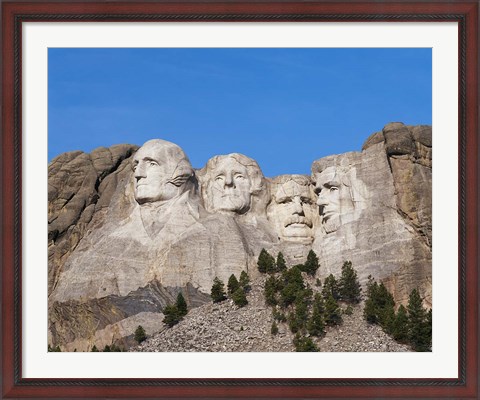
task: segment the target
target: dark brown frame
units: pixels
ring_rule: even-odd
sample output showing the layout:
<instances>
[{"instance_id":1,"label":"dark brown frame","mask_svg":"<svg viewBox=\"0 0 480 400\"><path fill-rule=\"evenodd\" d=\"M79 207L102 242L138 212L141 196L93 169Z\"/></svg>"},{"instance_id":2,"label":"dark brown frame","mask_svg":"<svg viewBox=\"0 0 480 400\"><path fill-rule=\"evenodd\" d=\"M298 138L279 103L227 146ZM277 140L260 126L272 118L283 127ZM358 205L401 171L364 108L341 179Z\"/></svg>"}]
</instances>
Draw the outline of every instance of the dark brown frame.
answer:
<instances>
[{"instance_id":1,"label":"dark brown frame","mask_svg":"<svg viewBox=\"0 0 480 400\"><path fill-rule=\"evenodd\" d=\"M165 1L150 2L44 1L27 2L6 0L2 5L2 102L2 197L1 201L2 219L2 393L4 398L29 397L108 397L131 398L154 397L216 398L223 397L259 397L282 398L342 397L387 398L393 397L450 398L479 398L478 337L478 193L478 29L479 5L477 0L431 2L427 0L397 3L385 0L343 3L334 0L305 2L200 2L196 1L177 3ZM26 21L295 21L421 21L429 22L456 21L459 26L459 239L459 379L199 379L26 379L21 376L22 339L21 334L22 317L21 268L22 191L21 168L22 153L21 124L21 26Z\"/></svg>"}]
</instances>

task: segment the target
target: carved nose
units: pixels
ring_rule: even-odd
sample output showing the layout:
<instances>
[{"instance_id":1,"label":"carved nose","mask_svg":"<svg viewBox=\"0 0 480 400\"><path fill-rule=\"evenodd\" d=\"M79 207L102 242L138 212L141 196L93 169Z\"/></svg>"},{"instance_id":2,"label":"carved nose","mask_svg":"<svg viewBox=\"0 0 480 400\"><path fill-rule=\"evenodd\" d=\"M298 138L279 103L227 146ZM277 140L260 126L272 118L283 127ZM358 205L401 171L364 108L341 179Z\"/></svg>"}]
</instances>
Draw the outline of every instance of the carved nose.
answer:
<instances>
[{"instance_id":1,"label":"carved nose","mask_svg":"<svg viewBox=\"0 0 480 400\"><path fill-rule=\"evenodd\" d=\"M146 176L146 172L144 167L142 164L138 164L136 168L135 169L134 175L137 181L142 178L145 178Z\"/></svg>"},{"instance_id":2,"label":"carved nose","mask_svg":"<svg viewBox=\"0 0 480 400\"><path fill-rule=\"evenodd\" d=\"M301 202L299 198L296 198L293 203L294 205L294 214L301 215L305 214L304 213L304 212Z\"/></svg>"},{"instance_id":3,"label":"carved nose","mask_svg":"<svg viewBox=\"0 0 480 400\"><path fill-rule=\"evenodd\" d=\"M233 177L229 174L227 174L225 178L225 184L224 182L225 187L235 187Z\"/></svg>"},{"instance_id":4,"label":"carved nose","mask_svg":"<svg viewBox=\"0 0 480 400\"><path fill-rule=\"evenodd\" d=\"M317 200L316 204L321 207L325 206L329 203L328 202L325 198L321 197L320 196Z\"/></svg>"}]
</instances>

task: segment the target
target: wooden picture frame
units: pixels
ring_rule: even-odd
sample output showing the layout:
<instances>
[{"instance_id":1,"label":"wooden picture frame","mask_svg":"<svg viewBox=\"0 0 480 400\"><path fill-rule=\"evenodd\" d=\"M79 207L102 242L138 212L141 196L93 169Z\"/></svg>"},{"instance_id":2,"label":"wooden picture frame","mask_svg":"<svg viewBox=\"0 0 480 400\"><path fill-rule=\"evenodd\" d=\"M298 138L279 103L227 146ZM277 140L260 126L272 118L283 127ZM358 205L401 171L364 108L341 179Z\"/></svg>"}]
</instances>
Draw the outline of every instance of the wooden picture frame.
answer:
<instances>
[{"instance_id":1,"label":"wooden picture frame","mask_svg":"<svg viewBox=\"0 0 480 400\"><path fill-rule=\"evenodd\" d=\"M74 2L61 0L54 2L35 1L31 2L4 1L2 5L2 198L1 202L2 216L2 393L4 398L103 397L159 398L174 397L194 398L245 397L295 398L344 397L382 398L399 397L444 398L476 398L480 395L478 387L478 223L478 4L477 0L465 1L419 1L396 3L383 0L345 3L333 1L293 2L107 2L86 1ZM46 379L22 377L22 102L22 22L37 22L68 21L83 22L119 21L126 22L171 21L218 21L227 22L244 21L267 22L275 21L384 22L428 22L451 21L458 23L459 73L459 133L458 244L459 308L458 379L222 379L218 378L206 379Z\"/></svg>"}]
</instances>

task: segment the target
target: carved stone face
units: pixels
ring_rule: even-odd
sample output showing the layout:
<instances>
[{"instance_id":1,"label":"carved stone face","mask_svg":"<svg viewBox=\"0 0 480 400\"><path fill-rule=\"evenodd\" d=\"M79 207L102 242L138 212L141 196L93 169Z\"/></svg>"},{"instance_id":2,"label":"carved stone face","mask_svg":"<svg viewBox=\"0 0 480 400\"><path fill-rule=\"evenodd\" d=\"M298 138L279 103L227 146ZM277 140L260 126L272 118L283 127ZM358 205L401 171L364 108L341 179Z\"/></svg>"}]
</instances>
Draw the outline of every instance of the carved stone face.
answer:
<instances>
[{"instance_id":1,"label":"carved stone face","mask_svg":"<svg viewBox=\"0 0 480 400\"><path fill-rule=\"evenodd\" d=\"M211 172L211 181L209 187L209 194L211 197L211 204L213 211L224 211L229 212L244 213L250 208L251 196L251 182L247 168L232 157L227 156L218 160L215 167Z\"/></svg>"},{"instance_id":2,"label":"carved stone face","mask_svg":"<svg viewBox=\"0 0 480 400\"><path fill-rule=\"evenodd\" d=\"M136 201L140 204L169 200L185 192L188 188L186 184L192 176L192 170L188 159L180 148L172 143L158 139L146 142L136 153L133 160L133 165L135 184L134 192Z\"/></svg>"},{"instance_id":3,"label":"carved stone face","mask_svg":"<svg viewBox=\"0 0 480 400\"><path fill-rule=\"evenodd\" d=\"M274 180L272 191L272 200L267 209L268 219L275 225L278 235L281 240L292 241L308 241L313 239L313 222L315 211L314 200L308 179L302 176L300 177L305 179L295 178L290 179L287 177L281 176Z\"/></svg>"},{"instance_id":4,"label":"carved stone face","mask_svg":"<svg viewBox=\"0 0 480 400\"><path fill-rule=\"evenodd\" d=\"M354 211L354 205L350 188L345 184L346 176L335 167L328 167L323 171L315 175L315 192L318 197L316 204L319 206L319 213L321 217L321 222L327 233L337 230L341 223L341 217Z\"/></svg>"}]
</instances>

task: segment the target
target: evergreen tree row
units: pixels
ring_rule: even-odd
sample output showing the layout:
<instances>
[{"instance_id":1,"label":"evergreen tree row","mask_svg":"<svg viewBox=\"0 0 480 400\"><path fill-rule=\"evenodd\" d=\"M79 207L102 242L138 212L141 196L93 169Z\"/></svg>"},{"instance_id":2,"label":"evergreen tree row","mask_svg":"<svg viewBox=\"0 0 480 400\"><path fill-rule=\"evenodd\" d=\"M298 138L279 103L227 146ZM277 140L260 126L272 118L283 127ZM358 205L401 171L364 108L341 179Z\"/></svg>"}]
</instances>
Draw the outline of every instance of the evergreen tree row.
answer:
<instances>
[{"instance_id":1,"label":"evergreen tree row","mask_svg":"<svg viewBox=\"0 0 480 400\"><path fill-rule=\"evenodd\" d=\"M163 321L168 327L172 327L180 322L183 318L188 312L188 307L184 297L180 291L177 296L175 304L171 304L164 307L163 311L164 317ZM139 335L141 338L141 331Z\"/></svg>"},{"instance_id":2,"label":"evergreen tree row","mask_svg":"<svg viewBox=\"0 0 480 400\"><path fill-rule=\"evenodd\" d=\"M240 275L239 281L234 274L230 275L227 285L227 294L225 291L225 286L223 282L217 277L215 277L211 290L211 296L214 303L218 303L227 299L227 296L232 299L235 305L242 307L248 304L248 301L246 297L246 293L251 290L250 284L250 280L247 273L243 270Z\"/></svg>"},{"instance_id":3,"label":"evergreen tree row","mask_svg":"<svg viewBox=\"0 0 480 400\"><path fill-rule=\"evenodd\" d=\"M367 286L367 297L364 310L364 317L367 322L380 325L386 333L390 334L396 341L406 344L410 344L415 351L422 352L431 351L432 331L432 310L427 311L423 306L421 297L416 289L412 290L407 307L406 309L402 304L395 313L395 303L392 294L388 291L383 283L379 284L369 275Z\"/></svg>"},{"instance_id":4,"label":"evergreen tree row","mask_svg":"<svg viewBox=\"0 0 480 400\"><path fill-rule=\"evenodd\" d=\"M353 268L351 262L345 262L342 268L342 275L339 281L332 275L328 276L325 280L322 291L315 293L302 276L302 272L313 277L319 267L318 258L314 252L310 251L304 264L299 264L287 269L282 253L278 253L277 261L263 248L257 263L260 272L268 273L269 275L265 281L264 294L266 304L272 307L273 320L270 332L274 335L278 333L278 323L287 323L291 332L295 334L294 344L296 351L319 351L311 337L322 337L325 333L325 327L341 324L342 320L342 311L337 301L341 300L350 303L358 303L361 299L361 289L356 272ZM317 278L317 287L322 287L321 283Z\"/></svg>"}]
</instances>

